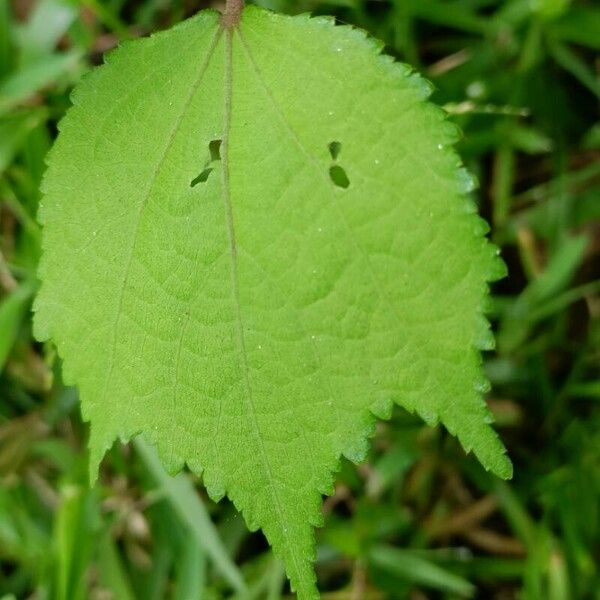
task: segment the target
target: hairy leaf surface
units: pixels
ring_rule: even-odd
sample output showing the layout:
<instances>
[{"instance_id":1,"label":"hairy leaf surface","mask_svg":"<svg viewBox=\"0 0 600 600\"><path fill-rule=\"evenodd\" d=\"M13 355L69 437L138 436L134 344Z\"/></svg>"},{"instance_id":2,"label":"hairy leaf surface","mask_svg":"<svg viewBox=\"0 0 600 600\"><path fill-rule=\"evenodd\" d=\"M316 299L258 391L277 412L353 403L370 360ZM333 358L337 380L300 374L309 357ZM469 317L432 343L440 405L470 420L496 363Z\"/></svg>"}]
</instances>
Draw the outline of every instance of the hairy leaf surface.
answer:
<instances>
[{"instance_id":1,"label":"hairy leaf surface","mask_svg":"<svg viewBox=\"0 0 600 600\"><path fill-rule=\"evenodd\" d=\"M387 418L395 402L433 423L440 421L490 470L509 477L511 466L492 428L482 396L485 386L479 351L493 344L482 310L488 282L504 270L468 195L470 181L449 146L458 137L441 110L426 102L430 87L407 68L380 54L382 48L359 31L319 18L281 16L248 7L236 29L222 28L219 13L207 11L167 32L127 44L107 57L107 64L91 73L78 87L49 162L41 218L45 231L35 323L38 338L55 340L63 360L66 380L80 386L83 417L91 422L91 472L117 437L126 440L140 433L155 445L171 473L186 464L201 474L212 497L230 496L252 529L261 527L284 563L300 599L315 598L313 527L321 522L321 495L329 493L341 454L355 461L363 458L376 416Z\"/></svg>"}]
</instances>

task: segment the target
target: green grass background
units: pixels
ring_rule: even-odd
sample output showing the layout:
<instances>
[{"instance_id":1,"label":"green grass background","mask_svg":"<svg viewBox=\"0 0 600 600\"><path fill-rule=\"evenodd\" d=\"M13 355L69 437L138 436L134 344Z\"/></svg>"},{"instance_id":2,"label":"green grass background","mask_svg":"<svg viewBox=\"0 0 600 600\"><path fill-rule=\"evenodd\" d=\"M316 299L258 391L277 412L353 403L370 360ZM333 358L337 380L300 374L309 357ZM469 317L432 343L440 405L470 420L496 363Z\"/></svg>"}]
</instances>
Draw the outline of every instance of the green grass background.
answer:
<instances>
[{"instance_id":1,"label":"green grass background","mask_svg":"<svg viewBox=\"0 0 600 600\"><path fill-rule=\"evenodd\" d=\"M288 13L335 14L341 22L359 25L386 42L388 52L414 65L436 85L434 99L466 133L458 149L481 185L474 194L509 267L510 276L495 286L489 311L499 340L497 350L486 354L486 369L493 386L487 398L515 465L515 479L507 484L491 477L441 429L432 429L398 409L390 423L380 423L367 463L357 467L344 463L334 496L325 501L326 526L318 532L317 572L324 600L464 598L545 600L600 599L600 32L600 5L585 0L354 0L320 1L262 0L255 3ZM291 597L280 563L273 558L261 533L250 534L228 501L213 505L194 476L167 477L150 448L138 443L114 447L104 463L98 486L87 488L86 426L80 420L77 391L62 384L55 348L32 341L30 311L41 234L35 218L44 163L74 83L120 41L168 27L211 3L188 0L0 0L0 599L120 600L252 598L270 600Z\"/></svg>"}]
</instances>

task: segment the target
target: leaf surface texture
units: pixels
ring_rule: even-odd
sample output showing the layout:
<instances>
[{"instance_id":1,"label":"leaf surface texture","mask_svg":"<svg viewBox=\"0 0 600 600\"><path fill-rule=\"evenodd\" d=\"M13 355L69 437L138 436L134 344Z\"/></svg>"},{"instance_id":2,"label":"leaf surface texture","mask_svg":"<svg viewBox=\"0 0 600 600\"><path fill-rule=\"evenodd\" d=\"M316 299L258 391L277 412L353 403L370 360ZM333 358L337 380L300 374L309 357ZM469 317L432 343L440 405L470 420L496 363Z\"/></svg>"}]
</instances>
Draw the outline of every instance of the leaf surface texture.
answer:
<instances>
[{"instance_id":1,"label":"leaf surface texture","mask_svg":"<svg viewBox=\"0 0 600 600\"><path fill-rule=\"evenodd\" d=\"M93 473L112 442L141 434L155 445L171 473L188 464L203 480L212 497L230 496L252 529L260 527L281 557L300 599L318 598L312 567L315 525L321 523L321 495L330 492L341 454L358 461L364 456L376 416L387 418L395 402L432 423L441 421L487 468L507 477L511 466L493 429L481 394L485 387L479 351L493 344L482 310L488 281L501 275L503 268L467 195L469 180L451 147L457 136L441 110L428 103L429 86L406 67L381 54L380 46L358 31L321 18L279 16L251 6L236 29L222 29L219 13L205 11L171 30L121 47L79 85L49 162L40 217L44 226L44 248L35 321L37 337L56 341L67 381L80 386L83 417L91 422L91 464Z\"/></svg>"}]
</instances>

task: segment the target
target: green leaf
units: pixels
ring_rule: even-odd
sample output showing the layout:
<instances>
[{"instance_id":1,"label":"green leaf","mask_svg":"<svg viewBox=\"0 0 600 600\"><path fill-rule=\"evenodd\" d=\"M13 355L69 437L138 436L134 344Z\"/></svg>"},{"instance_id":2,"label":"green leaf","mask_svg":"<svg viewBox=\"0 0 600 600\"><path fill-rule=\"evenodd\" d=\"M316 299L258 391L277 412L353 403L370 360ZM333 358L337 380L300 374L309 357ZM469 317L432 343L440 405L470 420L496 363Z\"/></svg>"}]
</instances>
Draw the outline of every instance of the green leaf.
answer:
<instances>
[{"instance_id":1,"label":"green leaf","mask_svg":"<svg viewBox=\"0 0 600 600\"><path fill-rule=\"evenodd\" d=\"M49 161L40 216L45 231L35 329L39 339L54 339L63 358L66 381L80 385L83 417L91 422L91 476L116 437L127 440L140 433L155 446L169 471L175 473L186 463L203 478L213 499L228 494L253 530L261 526L285 566L300 599L315 598L313 526L321 524L321 495L330 493L341 454L355 461L363 459L376 416L387 418L395 402L432 423L440 421L489 469L506 478L512 471L481 395L486 388L478 349L494 344L482 311L488 280L503 275L503 267L467 194L473 184L450 147L458 135L441 110L425 102L431 87L405 67L380 54L382 46L350 27L335 27L332 19L280 16L249 6L236 29L223 29L219 13L207 11L167 32L123 45L79 85Z\"/></svg>"},{"instance_id":2,"label":"green leaf","mask_svg":"<svg viewBox=\"0 0 600 600\"><path fill-rule=\"evenodd\" d=\"M563 41L576 43L596 50L600 50L600 36L598 33L600 30L600 10L598 7L584 6L573 6L562 18L552 24L551 31Z\"/></svg>"},{"instance_id":3,"label":"green leaf","mask_svg":"<svg viewBox=\"0 0 600 600\"><path fill-rule=\"evenodd\" d=\"M0 116L0 176L10 166L12 161L30 132L42 122L45 116L44 111L35 109L34 110L16 111L5 116Z\"/></svg>"},{"instance_id":4,"label":"green leaf","mask_svg":"<svg viewBox=\"0 0 600 600\"><path fill-rule=\"evenodd\" d=\"M379 545L371 549L369 553L369 559L373 565L393 575L400 581L413 583L444 592L455 594L461 597L472 598L476 590L473 585L468 581L439 566L433 562L421 556L415 550L401 550L388 546Z\"/></svg>"},{"instance_id":5,"label":"green leaf","mask_svg":"<svg viewBox=\"0 0 600 600\"><path fill-rule=\"evenodd\" d=\"M222 543L206 509L198 497L189 479L182 474L174 478L168 477L152 449L139 438L136 442L136 448L150 472L159 485L160 489L190 533L195 542L200 545L200 549L210 555L215 565L222 573L224 577L236 591L244 594L247 590L242 575L229 557ZM194 597L189 594L185 597Z\"/></svg>"},{"instance_id":6,"label":"green leaf","mask_svg":"<svg viewBox=\"0 0 600 600\"><path fill-rule=\"evenodd\" d=\"M22 53L21 62L27 63L52 52L61 38L62 38L77 16L77 9L73 4L63 0L40 0L35 6L28 21L22 28L18 36Z\"/></svg>"},{"instance_id":7,"label":"green leaf","mask_svg":"<svg viewBox=\"0 0 600 600\"><path fill-rule=\"evenodd\" d=\"M31 282L27 282L18 287L5 297L0 300L0 373L4 368L5 364L19 333L24 315L27 313L27 309L34 292L34 287Z\"/></svg>"},{"instance_id":8,"label":"green leaf","mask_svg":"<svg viewBox=\"0 0 600 600\"><path fill-rule=\"evenodd\" d=\"M45 55L0 82L0 115L6 114L11 109L28 98L36 92L62 78L79 67L81 57L79 51L71 51L63 54L53 54Z\"/></svg>"}]
</instances>

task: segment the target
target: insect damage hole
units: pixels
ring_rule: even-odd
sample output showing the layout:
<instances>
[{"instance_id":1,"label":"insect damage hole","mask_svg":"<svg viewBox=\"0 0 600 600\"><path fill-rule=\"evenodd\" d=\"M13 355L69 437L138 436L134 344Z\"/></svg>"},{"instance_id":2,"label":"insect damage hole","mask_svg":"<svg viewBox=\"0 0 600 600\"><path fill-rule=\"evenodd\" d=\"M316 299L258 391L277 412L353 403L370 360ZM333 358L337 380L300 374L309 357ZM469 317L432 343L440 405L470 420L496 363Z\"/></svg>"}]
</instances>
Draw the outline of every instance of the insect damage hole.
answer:
<instances>
[{"instance_id":1,"label":"insect damage hole","mask_svg":"<svg viewBox=\"0 0 600 600\"><path fill-rule=\"evenodd\" d=\"M205 183L213 170L215 170L212 168L206 168L194 179L190 182L190 187L194 188L197 185L201 183Z\"/></svg>"},{"instance_id":2,"label":"insect damage hole","mask_svg":"<svg viewBox=\"0 0 600 600\"><path fill-rule=\"evenodd\" d=\"M350 186L350 181L345 170L339 165L335 165L330 168L329 172L330 178L334 185L341 188L346 189Z\"/></svg>"},{"instance_id":3,"label":"insect damage hole","mask_svg":"<svg viewBox=\"0 0 600 600\"><path fill-rule=\"evenodd\" d=\"M217 138L216 140L212 140L209 144L210 161L212 162L221 160L221 153L220 155L221 150L222 140Z\"/></svg>"},{"instance_id":4,"label":"insect damage hole","mask_svg":"<svg viewBox=\"0 0 600 600\"><path fill-rule=\"evenodd\" d=\"M340 142L338 141L332 141L329 145L329 150L331 157L334 161L338 158L341 152L342 146Z\"/></svg>"},{"instance_id":5,"label":"insect damage hole","mask_svg":"<svg viewBox=\"0 0 600 600\"><path fill-rule=\"evenodd\" d=\"M207 182L210 175L215 169L210 165L221 160L221 151L222 139L215 139L210 142L208 146L209 154L209 158L203 171L190 182L190 187L193 188L199 184Z\"/></svg>"},{"instance_id":6,"label":"insect damage hole","mask_svg":"<svg viewBox=\"0 0 600 600\"><path fill-rule=\"evenodd\" d=\"M334 164L329 170L329 175L333 184L343 189L347 189L350 185L350 181L346 172L345 169L338 164ZM328 146L329 152L334 163L336 163L342 149L342 144L338 141L332 141Z\"/></svg>"}]
</instances>

